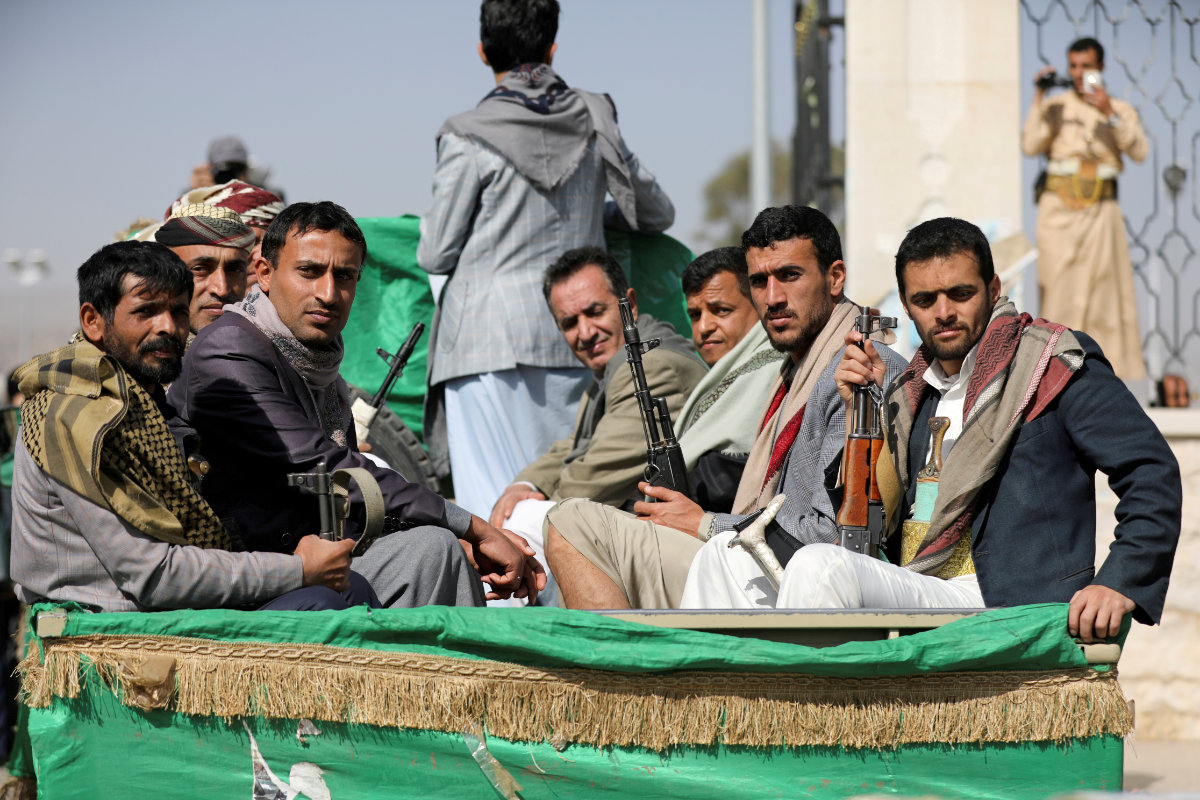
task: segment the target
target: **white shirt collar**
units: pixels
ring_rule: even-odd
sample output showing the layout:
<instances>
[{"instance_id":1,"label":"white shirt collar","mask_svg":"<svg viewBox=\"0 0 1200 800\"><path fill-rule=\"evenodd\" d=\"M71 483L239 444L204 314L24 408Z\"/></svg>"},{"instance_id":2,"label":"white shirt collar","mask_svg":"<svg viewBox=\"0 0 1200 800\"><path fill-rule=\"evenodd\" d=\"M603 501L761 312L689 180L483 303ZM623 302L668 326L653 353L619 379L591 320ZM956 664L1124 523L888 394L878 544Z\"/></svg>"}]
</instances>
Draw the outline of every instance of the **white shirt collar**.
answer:
<instances>
[{"instance_id":1,"label":"white shirt collar","mask_svg":"<svg viewBox=\"0 0 1200 800\"><path fill-rule=\"evenodd\" d=\"M979 342L976 343L964 358L958 374L952 376L948 376L938 361L934 359L923 375L923 380L942 395L960 386L964 386L968 382L973 371L978 353Z\"/></svg>"}]
</instances>

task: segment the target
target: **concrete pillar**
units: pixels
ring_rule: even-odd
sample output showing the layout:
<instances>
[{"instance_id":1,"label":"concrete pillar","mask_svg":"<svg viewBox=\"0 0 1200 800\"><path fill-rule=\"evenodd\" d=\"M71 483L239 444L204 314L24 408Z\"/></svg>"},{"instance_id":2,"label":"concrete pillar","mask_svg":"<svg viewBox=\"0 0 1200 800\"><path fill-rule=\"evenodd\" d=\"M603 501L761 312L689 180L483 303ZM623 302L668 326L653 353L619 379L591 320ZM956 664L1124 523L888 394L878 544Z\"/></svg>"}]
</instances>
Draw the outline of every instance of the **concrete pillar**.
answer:
<instances>
[{"instance_id":1,"label":"concrete pillar","mask_svg":"<svg viewBox=\"0 0 1200 800\"><path fill-rule=\"evenodd\" d=\"M846 210L845 253L848 270L848 295L857 301L874 303L895 289L893 256L906 231L915 224L939 216L959 216L979 225L997 239L1022 230L1019 68L1019 1L1007 0L846 0Z\"/></svg>"}]
</instances>

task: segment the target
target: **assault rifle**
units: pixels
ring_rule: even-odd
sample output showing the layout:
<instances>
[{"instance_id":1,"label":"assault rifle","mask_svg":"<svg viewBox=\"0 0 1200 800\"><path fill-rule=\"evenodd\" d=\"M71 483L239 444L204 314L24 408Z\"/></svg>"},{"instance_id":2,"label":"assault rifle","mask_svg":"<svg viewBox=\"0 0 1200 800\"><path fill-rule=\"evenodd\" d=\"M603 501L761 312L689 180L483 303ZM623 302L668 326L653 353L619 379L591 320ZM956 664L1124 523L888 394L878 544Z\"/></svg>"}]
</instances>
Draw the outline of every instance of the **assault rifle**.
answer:
<instances>
[{"instance_id":1,"label":"assault rifle","mask_svg":"<svg viewBox=\"0 0 1200 800\"><path fill-rule=\"evenodd\" d=\"M287 473L286 478L289 486L295 486L315 495L318 501L319 535L322 539L337 541L345 538L345 521L349 511L349 482L355 481L363 497L366 518L364 529L351 553L356 557L365 552L382 533L385 519L384 502L381 490L373 475L364 468L346 468L329 472L325 461L320 461L312 473Z\"/></svg>"},{"instance_id":2,"label":"assault rifle","mask_svg":"<svg viewBox=\"0 0 1200 800\"><path fill-rule=\"evenodd\" d=\"M647 465L644 471L644 481L654 486L660 486L691 495L682 452L673 430L666 398L651 396L642 364L642 354L660 345L662 340L655 338L642 343L634 320L631 306L628 299L620 299L619 303L628 362L633 378L647 445Z\"/></svg>"},{"instance_id":3,"label":"assault rifle","mask_svg":"<svg viewBox=\"0 0 1200 800\"><path fill-rule=\"evenodd\" d=\"M355 423L357 440L362 443L367 440L370 429L379 410L384 404L395 382L402 374L404 369L425 329L425 323L418 321L414 325L405 341L394 355L388 353L382 348L377 348L377 353L389 366L389 370L381 386L369 403L360 398L356 398L351 409Z\"/></svg>"},{"instance_id":4,"label":"assault rifle","mask_svg":"<svg viewBox=\"0 0 1200 800\"><path fill-rule=\"evenodd\" d=\"M875 557L879 556L885 533L884 509L876 475L876 465L882 448L883 436L881 422L882 392L873 381L866 386L854 386L850 417L852 422L849 436L843 455L843 474L844 496L837 518L840 546ZM866 308L855 319L855 330L862 334L862 344L874 332L897 327L896 318L871 315Z\"/></svg>"}]
</instances>

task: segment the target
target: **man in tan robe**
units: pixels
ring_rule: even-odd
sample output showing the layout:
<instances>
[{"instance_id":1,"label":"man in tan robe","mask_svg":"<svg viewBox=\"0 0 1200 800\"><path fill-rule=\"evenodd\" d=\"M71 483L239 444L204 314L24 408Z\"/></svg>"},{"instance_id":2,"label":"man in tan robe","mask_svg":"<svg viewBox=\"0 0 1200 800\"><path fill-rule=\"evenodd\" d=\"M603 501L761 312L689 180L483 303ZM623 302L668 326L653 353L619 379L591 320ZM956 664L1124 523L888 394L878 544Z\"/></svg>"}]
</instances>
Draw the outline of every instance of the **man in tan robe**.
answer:
<instances>
[{"instance_id":1,"label":"man in tan robe","mask_svg":"<svg viewBox=\"0 0 1200 800\"><path fill-rule=\"evenodd\" d=\"M1039 281L1041 292L1041 315L1091 335L1100 344L1118 376L1129 381L1145 377L1132 270L1122 215L1116 199L1116 178L1122 170L1124 155L1138 162L1144 161L1149 148L1136 111L1129 103L1109 97L1098 76L1103 68L1103 46L1089 37L1072 43L1067 56L1074 89L1045 100L1043 88L1038 88L1024 126L1022 148L1027 155L1047 154L1047 186L1040 196L1036 236L1039 253ZM1038 78L1054 70L1048 66L1039 73Z\"/></svg>"}]
</instances>

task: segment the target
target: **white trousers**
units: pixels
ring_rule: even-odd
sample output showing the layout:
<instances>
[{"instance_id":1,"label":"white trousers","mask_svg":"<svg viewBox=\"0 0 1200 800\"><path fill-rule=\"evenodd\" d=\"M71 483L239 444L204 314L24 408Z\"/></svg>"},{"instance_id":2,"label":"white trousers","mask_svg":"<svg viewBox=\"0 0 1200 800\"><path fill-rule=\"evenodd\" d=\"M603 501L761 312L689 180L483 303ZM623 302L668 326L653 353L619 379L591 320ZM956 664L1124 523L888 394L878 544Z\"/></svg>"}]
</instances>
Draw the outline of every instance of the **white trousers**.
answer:
<instances>
[{"instance_id":1,"label":"white trousers","mask_svg":"<svg viewBox=\"0 0 1200 800\"><path fill-rule=\"evenodd\" d=\"M755 559L742 546L728 547L729 543L735 535L731 530L714 536L700 549L691 563L680 604L682 609L758 609L775 607L778 595Z\"/></svg>"},{"instance_id":2,"label":"white trousers","mask_svg":"<svg viewBox=\"0 0 1200 800\"><path fill-rule=\"evenodd\" d=\"M797 551L787 564L780 590L776 593L755 560L741 547L730 549L727 544L734 534L730 532L713 537L698 554L689 573L681 604L682 608L825 608L981 608L985 606L975 574L948 580L918 573L830 544L810 544Z\"/></svg>"},{"instance_id":3,"label":"white trousers","mask_svg":"<svg viewBox=\"0 0 1200 800\"><path fill-rule=\"evenodd\" d=\"M556 502L527 499L517 503L512 514L505 522L503 527L525 538L535 551L535 556L546 572L547 580L545 589L539 593L538 604L544 606L559 606L559 595L556 582L546 560L543 530L545 518L550 509L555 506ZM510 598L502 600L490 600L486 603L492 607L517 607L529 605L525 598Z\"/></svg>"},{"instance_id":4,"label":"white trousers","mask_svg":"<svg viewBox=\"0 0 1200 800\"><path fill-rule=\"evenodd\" d=\"M546 452L554 442L569 437L573 429L579 401L591 375L585 368L553 369L519 366L513 369L453 379L445 383L445 398L448 444L457 505L486 520L499 497L520 471Z\"/></svg>"}]
</instances>

